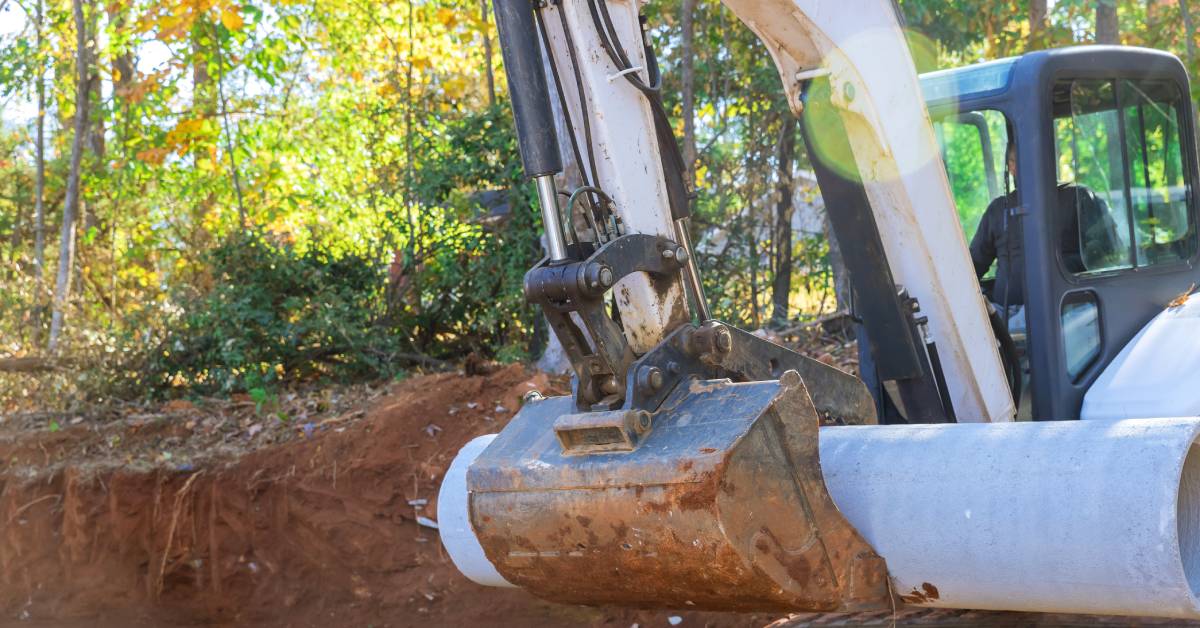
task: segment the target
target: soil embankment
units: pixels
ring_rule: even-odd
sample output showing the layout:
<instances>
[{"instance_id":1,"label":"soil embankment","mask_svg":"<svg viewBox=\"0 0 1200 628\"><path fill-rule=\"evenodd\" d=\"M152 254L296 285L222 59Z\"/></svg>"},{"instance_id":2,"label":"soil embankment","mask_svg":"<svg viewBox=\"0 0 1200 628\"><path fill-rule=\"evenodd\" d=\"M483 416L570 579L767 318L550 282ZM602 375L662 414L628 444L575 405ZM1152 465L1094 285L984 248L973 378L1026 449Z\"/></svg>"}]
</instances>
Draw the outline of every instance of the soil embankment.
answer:
<instances>
[{"instance_id":1,"label":"soil embankment","mask_svg":"<svg viewBox=\"0 0 1200 628\"><path fill-rule=\"evenodd\" d=\"M435 626L503 625L524 626L607 625L667 626L674 615L685 625L736 626L768 623L774 617L701 613L660 613L561 606L541 601L521 591L482 588L460 577L440 546L437 531L418 524L418 517L435 518L436 494L443 472L460 446L474 436L500 430L528 391L562 392L562 385L515 365L481 377L446 374L416 377L379 390L372 399L331 416L309 420L246 402L236 417L187 402L170 404L159 414L93 421L52 422L50 429L0 423L0 624L106 626L144 625Z\"/></svg>"}]
</instances>

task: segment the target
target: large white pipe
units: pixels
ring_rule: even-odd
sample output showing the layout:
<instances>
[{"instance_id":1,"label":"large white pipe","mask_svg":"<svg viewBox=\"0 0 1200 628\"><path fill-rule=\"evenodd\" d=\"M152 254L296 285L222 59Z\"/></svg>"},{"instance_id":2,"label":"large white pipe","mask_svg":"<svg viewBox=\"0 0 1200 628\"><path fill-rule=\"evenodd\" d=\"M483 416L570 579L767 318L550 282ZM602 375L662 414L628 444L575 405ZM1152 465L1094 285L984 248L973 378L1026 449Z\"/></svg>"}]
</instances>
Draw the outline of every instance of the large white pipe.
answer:
<instances>
[{"instance_id":1,"label":"large white pipe","mask_svg":"<svg viewBox=\"0 0 1200 628\"><path fill-rule=\"evenodd\" d=\"M496 437L496 434L487 434L475 438L462 447L455 457L446 473L439 491L437 509L439 533L444 547L455 565L468 579L485 586L509 587L515 586L503 578L487 558L470 522L469 495L466 475L469 467Z\"/></svg>"},{"instance_id":2,"label":"large white pipe","mask_svg":"<svg viewBox=\"0 0 1200 628\"><path fill-rule=\"evenodd\" d=\"M820 429L821 465L830 494L845 516L886 560L895 593L911 604L938 607L1200 618L1200 445L1200 418L896 426L829 427ZM467 518L465 470L487 444L476 439L457 456L438 499L444 544L458 568L478 583L510 586L484 557Z\"/></svg>"},{"instance_id":3,"label":"large white pipe","mask_svg":"<svg viewBox=\"0 0 1200 628\"><path fill-rule=\"evenodd\" d=\"M1166 419L822 428L819 451L828 490L841 511L886 560L895 592L918 605L983 609L1200 618L1200 449L1195 445L1200 419Z\"/></svg>"}]
</instances>

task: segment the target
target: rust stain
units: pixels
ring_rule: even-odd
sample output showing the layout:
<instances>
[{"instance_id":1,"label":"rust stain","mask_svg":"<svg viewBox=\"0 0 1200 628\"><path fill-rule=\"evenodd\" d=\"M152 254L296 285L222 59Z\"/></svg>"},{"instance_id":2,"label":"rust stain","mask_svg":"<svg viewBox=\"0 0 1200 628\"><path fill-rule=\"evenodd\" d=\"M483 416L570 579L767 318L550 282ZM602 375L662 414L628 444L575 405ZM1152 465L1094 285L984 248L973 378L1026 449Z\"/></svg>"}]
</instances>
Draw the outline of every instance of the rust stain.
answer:
<instances>
[{"instance_id":1,"label":"rust stain","mask_svg":"<svg viewBox=\"0 0 1200 628\"><path fill-rule=\"evenodd\" d=\"M592 521L593 518L582 515L577 515L576 520L584 527L588 527Z\"/></svg>"},{"instance_id":2,"label":"rust stain","mask_svg":"<svg viewBox=\"0 0 1200 628\"><path fill-rule=\"evenodd\" d=\"M708 447L704 447L699 450L701 453L708 454L713 453L717 451L715 448Z\"/></svg>"},{"instance_id":3,"label":"rust stain","mask_svg":"<svg viewBox=\"0 0 1200 628\"><path fill-rule=\"evenodd\" d=\"M1193 282L1186 291L1173 298L1167 305L1167 309L1175 309L1184 306L1188 302L1189 298L1195 291L1197 286L1195 282Z\"/></svg>"},{"instance_id":4,"label":"rust stain","mask_svg":"<svg viewBox=\"0 0 1200 628\"><path fill-rule=\"evenodd\" d=\"M715 505L717 495L719 488L719 475L715 473L709 473L698 482L680 485L678 489L674 489L676 502L682 510L701 510L712 509Z\"/></svg>"},{"instance_id":5,"label":"rust stain","mask_svg":"<svg viewBox=\"0 0 1200 628\"><path fill-rule=\"evenodd\" d=\"M681 472L686 472L691 470L694 465L694 460L689 459L679 463L678 468Z\"/></svg>"}]
</instances>

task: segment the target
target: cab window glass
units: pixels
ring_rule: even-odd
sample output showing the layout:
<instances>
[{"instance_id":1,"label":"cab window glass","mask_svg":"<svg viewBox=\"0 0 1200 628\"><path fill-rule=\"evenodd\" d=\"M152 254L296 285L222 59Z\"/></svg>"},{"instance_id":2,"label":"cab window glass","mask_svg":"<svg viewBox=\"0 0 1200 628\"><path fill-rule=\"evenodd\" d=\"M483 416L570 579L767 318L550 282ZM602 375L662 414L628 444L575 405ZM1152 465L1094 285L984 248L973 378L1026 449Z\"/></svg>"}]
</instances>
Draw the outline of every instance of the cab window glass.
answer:
<instances>
[{"instance_id":1,"label":"cab window glass","mask_svg":"<svg viewBox=\"0 0 1200 628\"><path fill-rule=\"evenodd\" d=\"M1195 238L1189 237L1190 221L1188 190L1180 145L1180 134L1177 113L1178 92L1172 83L1122 81L1120 85L1127 138L1126 144L1130 175L1130 196L1132 200L1135 249L1139 266L1184 260L1191 257Z\"/></svg>"},{"instance_id":2,"label":"cab window glass","mask_svg":"<svg viewBox=\"0 0 1200 628\"><path fill-rule=\"evenodd\" d=\"M1064 300L1061 311L1061 324L1063 332L1064 350L1068 375L1075 381L1094 362L1100 353L1101 345L1099 310L1095 294L1090 292L1069 293Z\"/></svg>"},{"instance_id":3,"label":"cab window glass","mask_svg":"<svg viewBox=\"0 0 1200 628\"><path fill-rule=\"evenodd\" d=\"M1188 259L1194 250L1195 236L1188 200L1190 194L1180 147L1178 116L1179 95L1171 84L1151 81L1076 80L1057 84L1054 95L1058 185L1056 208L1060 250L1067 271L1077 274L1094 274Z\"/></svg>"},{"instance_id":4,"label":"cab window glass","mask_svg":"<svg viewBox=\"0 0 1200 628\"><path fill-rule=\"evenodd\" d=\"M981 110L941 117L934 122L934 129L963 230L968 242L972 239L982 217L991 201L1012 189L1012 182L1005 179L1005 153L1007 141L1006 118L1001 112L994 110Z\"/></svg>"}]
</instances>

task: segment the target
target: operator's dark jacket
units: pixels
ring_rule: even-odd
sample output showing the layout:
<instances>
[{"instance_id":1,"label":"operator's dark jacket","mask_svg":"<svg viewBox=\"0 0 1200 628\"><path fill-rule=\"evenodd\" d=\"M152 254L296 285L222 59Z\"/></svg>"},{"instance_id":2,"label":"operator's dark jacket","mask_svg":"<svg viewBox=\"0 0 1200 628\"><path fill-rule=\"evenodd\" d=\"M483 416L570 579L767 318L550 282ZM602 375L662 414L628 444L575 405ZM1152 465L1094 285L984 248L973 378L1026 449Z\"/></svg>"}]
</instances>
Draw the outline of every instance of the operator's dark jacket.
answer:
<instances>
[{"instance_id":1,"label":"operator's dark jacket","mask_svg":"<svg viewBox=\"0 0 1200 628\"><path fill-rule=\"evenodd\" d=\"M977 277L982 278L995 260L997 262L996 281L989 297L995 304L1012 306L1024 304L1023 280L1024 266L1023 241L1020 221L1009 211L1016 207L1016 191L991 201L980 221L977 231L970 244L970 252ZM1004 295L1008 289L1007 301Z\"/></svg>"}]
</instances>

